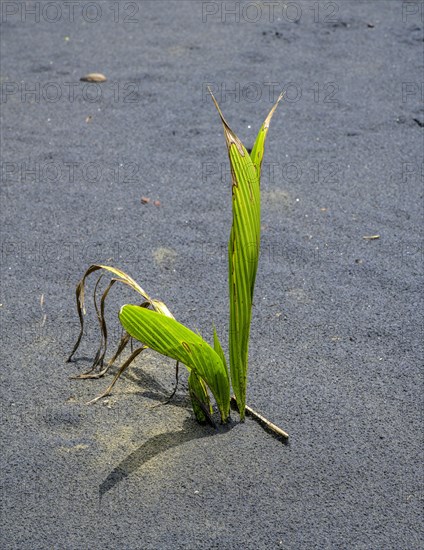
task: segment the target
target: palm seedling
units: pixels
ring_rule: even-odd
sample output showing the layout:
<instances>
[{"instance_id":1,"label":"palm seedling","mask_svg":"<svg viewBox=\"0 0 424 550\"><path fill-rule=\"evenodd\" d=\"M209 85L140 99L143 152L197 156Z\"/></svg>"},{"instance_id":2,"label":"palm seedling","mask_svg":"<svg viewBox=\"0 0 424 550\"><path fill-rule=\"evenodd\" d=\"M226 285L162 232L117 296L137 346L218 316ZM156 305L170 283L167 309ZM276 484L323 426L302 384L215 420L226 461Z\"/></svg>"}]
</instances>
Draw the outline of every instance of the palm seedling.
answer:
<instances>
[{"instance_id":1,"label":"palm seedling","mask_svg":"<svg viewBox=\"0 0 424 550\"><path fill-rule=\"evenodd\" d=\"M98 378L104 375L119 357L132 338L140 343L121 366L107 390L93 401L110 394L112 387L123 372L143 350L149 348L175 360L178 374L178 364L184 364L189 371L188 386L194 412L197 420L212 422L212 409L209 392L213 395L223 423L229 419L231 401L235 402L243 421L247 412L285 439L288 435L246 406L246 395L249 339L254 288L259 256L260 236L260 177L266 137L271 119L282 96L280 96L263 123L250 154L240 140L228 125L213 94L209 90L222 122L228 151L232 178L232 224L228 249L230 318L229 335L229 373L224 352L214 327L212 347L202 337L177 321L163 302L152 298L127 274L114 267L97 264L90 266L77 286L76 293L77 307L80 323L80 334L68 360L72 359L82 339L84 320L84 299L86 278L93 272L101 270L109 272L113 276L98 302L96 295L100 277L94 289L94 303L101 331L101 342L90 370L76 378ZM109 292L116 282L126 284L143 298L138 305L125 304L120 310L119 319L124 331L116 351L109 361L105 364L108 335L105 317L105 302ZM235 396L230 398L230 379Z\"/></svg>"}]
</instances>

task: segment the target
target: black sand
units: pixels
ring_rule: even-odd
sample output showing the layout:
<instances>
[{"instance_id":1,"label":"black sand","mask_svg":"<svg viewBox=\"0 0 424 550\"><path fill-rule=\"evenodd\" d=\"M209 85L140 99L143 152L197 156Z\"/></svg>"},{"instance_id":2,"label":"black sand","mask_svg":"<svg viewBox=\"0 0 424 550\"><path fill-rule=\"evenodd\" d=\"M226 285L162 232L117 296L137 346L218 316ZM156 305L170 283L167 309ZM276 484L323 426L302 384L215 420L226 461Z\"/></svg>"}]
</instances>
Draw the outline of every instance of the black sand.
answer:
<instances>
[{"instance_id":1,"label":"black sand","mask_svg":"<svg viewBox=\"0 0 424 550\"><path fill-rule=\"evenodd\" d=\"M2 2L0 70L2 95L1 186L2 209L1 364L1 549L271 549L417 549L422 547L422 441L423 95L423 6L419 1L337 1L276 3L274 17L269 3L242 2L236 15L230 15L234 2L119 2L75 3L73 15L63 4L32 2L40 12L26 12L21 2ZM98 330L89 299L88 332L75 364L64 363L78 332L74 300L75 284L91 262L108 262L130 272L150 294L165 301L178 319L210 339L213 320L226 343L227 309L226 250L231 214L226 148L219 118L204 88L211 83L228 122L248 147L282 87L288 92L271 123L263 173L263 234L252 327L248 403L290 433L290 445L282 445L250 420L217 430L195 424L187 398L185 374L173 404L150 409L171 393L174 378L173 363L151 353L141 358L121 379L106 404L84 405L107 387L112 375L97 381L70 381L69 377L87 369L98 345ZM120 335L116 317L120 304L137 299L127 290L114 288L108 308L112 343ZM109 81L88 87L79 78L90 72L103 72Z\"/></svg>"}]
</instances>

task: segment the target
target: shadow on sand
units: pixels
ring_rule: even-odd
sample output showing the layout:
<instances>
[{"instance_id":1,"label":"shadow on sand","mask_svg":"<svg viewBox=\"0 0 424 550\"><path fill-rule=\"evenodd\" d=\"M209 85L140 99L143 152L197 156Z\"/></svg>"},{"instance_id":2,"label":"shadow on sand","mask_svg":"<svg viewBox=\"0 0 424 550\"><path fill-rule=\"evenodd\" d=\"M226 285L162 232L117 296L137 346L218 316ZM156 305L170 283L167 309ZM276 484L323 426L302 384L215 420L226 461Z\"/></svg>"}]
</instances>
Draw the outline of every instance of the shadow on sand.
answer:
<instances>
[{"instance_id":1,"label":"shadow on sand","mask_svg":"<svg viewBox=\"0 0 424 550\"><path fill-rule=\"evenodd\" d=\"M189 418L184 421L184 426L182 430L162 433L154 436L144 443L136 450L130 454L112 470L105 480L99 485L99 496L100 501L104 495L132 473L141 467L151 459L172 448L178 447L189 441L206 437L212 437L220 433L225 433L232 429L234 423L230 421L226 426L220 425L217 430L209 426L199 426L195 424L193 418Z\"/></svg>"}]
</instances>

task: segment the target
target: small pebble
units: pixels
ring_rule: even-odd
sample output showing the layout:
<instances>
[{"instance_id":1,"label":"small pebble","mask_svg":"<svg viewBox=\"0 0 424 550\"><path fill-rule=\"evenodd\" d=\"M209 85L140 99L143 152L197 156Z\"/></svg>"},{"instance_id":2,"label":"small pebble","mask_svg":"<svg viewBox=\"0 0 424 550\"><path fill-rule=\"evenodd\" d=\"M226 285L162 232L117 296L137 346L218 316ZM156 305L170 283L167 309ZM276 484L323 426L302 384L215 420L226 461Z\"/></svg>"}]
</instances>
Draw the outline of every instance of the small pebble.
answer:
<instances>
[{"instance_id":1,"label":"small pebble","mask_svg":"<svg viewBox=\"0 0 424 550\"><path fill-rule=\"evenodd\" d=\"M80 78L81 81L90 82L104 82L108 79L101 73L90 73Z\"/></svg>"}]
</instances>

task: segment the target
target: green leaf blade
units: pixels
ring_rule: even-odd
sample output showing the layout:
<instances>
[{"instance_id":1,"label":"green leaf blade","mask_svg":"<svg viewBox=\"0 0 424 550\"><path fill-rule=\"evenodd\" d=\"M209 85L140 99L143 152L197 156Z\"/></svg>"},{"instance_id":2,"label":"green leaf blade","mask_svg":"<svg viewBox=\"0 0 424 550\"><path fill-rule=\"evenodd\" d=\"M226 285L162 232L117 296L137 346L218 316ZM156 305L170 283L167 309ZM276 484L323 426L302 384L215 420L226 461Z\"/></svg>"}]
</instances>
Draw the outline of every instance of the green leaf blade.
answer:
<instances>
[{"instance_id":1,"label":"green leaf blade","mask_svg":"<svg viewBox=\"0 0 424 550\"><path fill-rule=\"evenodd\" d=\"M213 328L213 339L214 349L215 351L221 359L222 362L228 374L228 369L225 355L219 339L218 336L215 326Z\"/></svg>"},{"instance_id":2,"label":"green leaf blade","mask_svg":"<svg viewBox=\"0 0 424 550\"><path fill-rule=\"evenodd\" d=\"M212 93L211 94L222 121L228 150L232 177L232 205L233 219L228 248L229 271L230 319L230 332L229 336L231 380L242 421L245 415L249 339L252 311L253 296L259 257L260 237L260 175L266 137L271 119L282 96L280 96L265 120L259 132L250 156L240 140L228 125Z\"/></svg>"},{"instance_id":3,"label":"green leaf blade","mask_svg":"<svg viewBox=\"0 0 424 550\"><path fill-rule=\"evenodd\" d=\"M203 423L207 421L211 421L212 408L210 402L206 384L192 369L188 379L188 385L194 413L198 422Z\"/></svg>"},{"instance_id":4,"label":"green leaf blade","mask_svg":"<svg viewBox=\"0 0 424 550\"><path fill-rule=\"evenodd\" d=\"M250 155L258 175L260 181L261 167L264 154L265 143L269 127L271 120L279 103L282 99L285 93L281 93L265 120L259 131Z\"/></svg>"},{"instance_id":5,"label":"green leaf blade","mask_svg":"<svg viewBox=\"0 0 424 550\"><path fill-rule=\"evenodd\" d=\"M230 367L232 384L242 419L244 418L246 395L248 360L248 352L253 294L259 257L260 235L260 206L259 181L252 161L244 147L243 156L237 147L230 145L229 155L233 177L233 222L229 244L229 279L230 301Z\"/></svg>"},{"instance_id":6,"label":"green leaf blade","mask_svg":"<svg viewBox=\"0 0 424 550\"><path fill-rule=\"evenodd\" d=\"M230 392L228 374L224 364L218 354L198 335L174 319L148 309L133 305L126 305L121 308L119 316L120 321L125 330L132 336L154 350L183 363L190 371L194 371L197 376L201 378L210 389L217 403L223 423L228 419L229 413Z\"/></svg>"}]
</instances>

